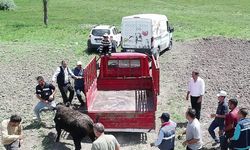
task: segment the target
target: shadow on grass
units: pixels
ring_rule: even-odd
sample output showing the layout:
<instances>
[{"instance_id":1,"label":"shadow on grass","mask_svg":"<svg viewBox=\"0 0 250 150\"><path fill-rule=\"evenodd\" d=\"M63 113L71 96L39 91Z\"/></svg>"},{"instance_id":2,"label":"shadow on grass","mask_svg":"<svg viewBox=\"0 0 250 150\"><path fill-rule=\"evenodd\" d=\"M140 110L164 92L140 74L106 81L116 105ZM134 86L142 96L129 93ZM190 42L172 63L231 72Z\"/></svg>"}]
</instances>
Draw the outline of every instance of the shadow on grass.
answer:
<instances>
[{"instance_id":1,"label":"shadow on grass","mask_svg":"<svg viewBox=\"0 0 250 150\"><path fill-rule=\"evenodd\" d=\"M177 122L177 128L186 128L187 124L187 122Z\"/></svg>"},{"instance_id":2,"label":"shadow on grass","mask_svg":"<svg viewBox=\"0 0 250 150\"><path fill-rule=\"evenodd\" d=\"M51 129L55 128L54 125L50 126L49 126L44 123L32 122L32 123L24 127L24 130L36 129L40 129L42 127L47 129Z\"/></svg>"},{"instance_id":3,"label":"shadow on grass","mask_svg":"<svg viewBox=\"0 0 250 150\"><path fill-rule=\"evenodd\" d=\"M24 127L23 130L37 129L39 129L43 126L42 125L36 122L32 122L32 123Z\"/></svg>"},{"instance_id":4,"label":"shadow on grass","mask_svg":"<svg viewBox=\"0 0 250 150\"><path fill-rule=\"evenodd\" d=\"M54 150L69 150L71 149L65 146L68 145L75 146L73 145L68 143L60 142L55 142L56 136L56 134L52 132L50 132L46 137L45 135L42 141L43 150L53 149Z\"/></svg>"}]
</instances>

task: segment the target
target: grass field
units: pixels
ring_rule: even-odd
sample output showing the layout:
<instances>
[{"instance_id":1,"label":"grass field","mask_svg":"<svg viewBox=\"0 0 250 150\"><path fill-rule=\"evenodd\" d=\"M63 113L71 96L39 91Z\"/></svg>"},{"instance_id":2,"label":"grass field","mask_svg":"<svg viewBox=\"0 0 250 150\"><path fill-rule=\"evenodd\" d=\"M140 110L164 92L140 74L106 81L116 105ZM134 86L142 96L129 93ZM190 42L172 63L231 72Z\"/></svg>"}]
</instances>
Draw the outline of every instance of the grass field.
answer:
<instances>
[{"instance_id":1,"label":"grass field","mask_svg":"<svg viewBox=\"0 0 250 150\"><path fill-rule=\"evenodd\" d=\"M186 40L196 38L221 35L221 36L242 38L246 39L250 39L250 30L249 26L250 18L250 0L241 0L237 1L233 0L212 0L208 1L200 0L135 0L128 1L118 0L94 0L90 1L76 0L57 0L49 1L48 6L49 4L49 26L46 28L43 24L43 16L42 1L24 0L14 0L18 8L14 11L0 11L0 41L10 41L48 44L59 45L65 45L69 46L78 54L82 54L86 47L86 42L91 26L98 24L113 24L120 27L121 19L123 16L141 13L157 13L167 15L170 21L175 28L174 36L175 40Z\"/></svg>"}]
</instances>

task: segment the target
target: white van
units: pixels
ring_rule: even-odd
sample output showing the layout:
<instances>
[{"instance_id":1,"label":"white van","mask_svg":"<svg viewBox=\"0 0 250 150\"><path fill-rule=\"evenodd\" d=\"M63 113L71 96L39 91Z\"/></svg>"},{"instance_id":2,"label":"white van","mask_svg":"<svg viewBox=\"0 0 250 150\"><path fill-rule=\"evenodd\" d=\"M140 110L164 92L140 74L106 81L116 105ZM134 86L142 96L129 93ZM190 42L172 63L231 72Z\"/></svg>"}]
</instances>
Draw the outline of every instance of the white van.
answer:
<instances>
[{"instance_id":1,"label":"white van","mask_svg":"<svg viewBox=\"0 0 250 150\"><path fill-rule=\"evenodd\" d=\"M160 52L166 49L171 49L173 44L172 33L174 31L173 27L171 27L166 16L165 15L155 14L140 14L136 15L128 16L122 18L121 29L122 42L121 47L122 47L122 51L126 51L146 53L150 55L153 54L156 58L156 60L159 56Z\"/></svg>"}]
</instances>

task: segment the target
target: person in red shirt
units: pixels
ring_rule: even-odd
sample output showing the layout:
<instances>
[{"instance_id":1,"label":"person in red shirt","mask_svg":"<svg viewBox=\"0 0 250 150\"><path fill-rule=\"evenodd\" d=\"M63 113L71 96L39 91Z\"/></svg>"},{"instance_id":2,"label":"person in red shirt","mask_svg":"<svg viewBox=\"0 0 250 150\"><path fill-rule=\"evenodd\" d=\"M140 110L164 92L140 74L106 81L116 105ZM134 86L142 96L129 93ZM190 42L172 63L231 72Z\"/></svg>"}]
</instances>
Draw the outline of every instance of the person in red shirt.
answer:
<instances>
[{"instance_id":1,"label":"person in red shirt","mask_svg":"<svg viewBox=\"0 0 250 150\"><path fill-rule=\"evenodd\" d=\"M230 111L227 115L226 113L225 119L225 123L224 134L225 135L221 136L221 141L220 146L221 144L221 150L227 150L229 145L228 141L229 141L230 138L232 138L234 133L235 127L239 119L238 118L238 114L237 116L239 109L237 107L238 103L237 99L233 98L234 99L230 99L228 103Z\"/></svg>"}]
</instances>

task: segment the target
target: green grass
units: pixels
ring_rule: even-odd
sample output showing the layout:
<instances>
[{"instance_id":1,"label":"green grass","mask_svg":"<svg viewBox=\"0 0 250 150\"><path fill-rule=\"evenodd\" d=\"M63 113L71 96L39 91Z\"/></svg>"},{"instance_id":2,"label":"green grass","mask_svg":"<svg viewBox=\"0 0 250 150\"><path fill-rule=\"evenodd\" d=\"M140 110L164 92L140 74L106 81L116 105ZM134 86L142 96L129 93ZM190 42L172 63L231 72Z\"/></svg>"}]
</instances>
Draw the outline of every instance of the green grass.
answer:
<instances>
[{"instance_id":1,"label":"green grass","mask_svg":"<svg viewBox=\"0 0 250 150\"><path fill-rule=\"evenodd\" d=\"M57 0L49 1L49 26L46 28L43 24L43 16L42 1L26 0L16 0L17 9L14 11L0 11L0 41L15 41L37 43L45 43L73 45L72 48L76 50L76 54L81 54L86 47L86 42L91 26L98 24L113 24L120 27L121 19L124 16L139 13L157 13L167 15L170 21L175 27L175 31L174 36L175 40L185 40L210 36L219 36L234 37L246 39L250 39L250 30L249 26L250 16L250 0L241 0L237 1L233 0L212 0L208 1L200 0L135 0L128 1L118 0L94 0L90 1L78 0Z\"/></svg>"}]
</instances>

